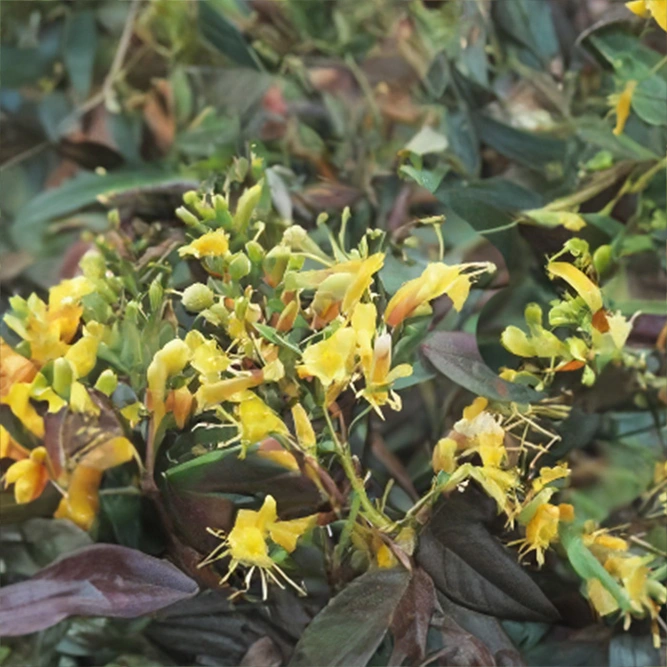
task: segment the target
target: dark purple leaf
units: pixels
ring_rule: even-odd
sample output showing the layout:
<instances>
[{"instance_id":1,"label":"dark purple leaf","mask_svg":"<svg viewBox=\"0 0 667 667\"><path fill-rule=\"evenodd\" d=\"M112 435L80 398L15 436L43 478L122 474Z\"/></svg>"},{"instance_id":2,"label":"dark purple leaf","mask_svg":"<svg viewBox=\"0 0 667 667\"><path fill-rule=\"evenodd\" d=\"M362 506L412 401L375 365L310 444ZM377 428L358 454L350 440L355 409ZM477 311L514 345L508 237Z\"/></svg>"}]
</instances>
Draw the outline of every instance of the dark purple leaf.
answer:
<instances>
[{"instance_id":1,"label":"dark purple leaf","mask_svg":"<svg viewBox=\"0 0 667 667\"><path fill-rule=\"evenodd\" d=\"M401 567L392 569L383 569L366 572L347 586L320 612L306 629L295 650L289 667L307 667L314 665L325 667L343 666L350 667L364 667L373 655L384 637L396 612L397 607L409 584L412 575Z\"/></svg>"},{"instance_id":2,"label":"dark purple leaf","mask_svg":"<svg viewBox=\"0 0 667 667\"><path fill-rule=\"evenodd\" d=\"M196 583L170 563L121 546L100 544L87 547L57 561L27 581L0 588L0 627L4 636L24 635L45 629L72 615L101 616L131 618L145 615L193 596L197 591Z\"/></svg>"},{"instance_id":3,"label":"dark purple leaf","mask_svg":"<svg viewBox=\"0 0 667 667\"><path fill-rule=\"evenodd\" d=\"M515 555L506 548L490 532L487 522L494 517L493 504L472 489L464 494L455 494L440 503L426 527L421 532L416 560L432 578L439 591L459 604L474 610L504 619L546 621L558 618L558 613L537 585L519 564Z\"/></svg>"},{"instance_id":4,"label":"dark purple leaf","mask_svg":"<svg viewBox=\"0 0 667 667\"><path fill-rule=\"evenodd\" d=\"M529 387L504 380L485 364L479 352L475 335L463 332L434 332L422 345L422 352L435 369L457 384L473 393L493 400L506 402L529 403L540 399L540 394Z\"/></svg>"},{"instance_id":5,"label":"dark purple leaf","mask_svg":"<svg viewBox=\"0 0 667 667\"><path fill-rule=\"evenodd\" d=\"M394 646L389 665L401 665L406 661L411 664L424 658L429 625L436 605L436 591L431 577L420 568L415 571L408 587L398 605L390 627L394 640Z\"/></svg>"}]
</instances>

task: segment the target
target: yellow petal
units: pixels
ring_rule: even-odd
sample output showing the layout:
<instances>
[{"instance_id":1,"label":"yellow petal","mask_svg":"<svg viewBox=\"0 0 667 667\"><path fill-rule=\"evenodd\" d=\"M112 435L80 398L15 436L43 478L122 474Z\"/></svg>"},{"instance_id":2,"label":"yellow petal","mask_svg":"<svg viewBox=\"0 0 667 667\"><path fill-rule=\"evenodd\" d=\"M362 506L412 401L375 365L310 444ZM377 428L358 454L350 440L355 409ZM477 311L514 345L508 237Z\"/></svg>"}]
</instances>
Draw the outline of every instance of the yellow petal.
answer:
<instances>
[{"instance_id":1,"label":"yellow petal","mask_svg":"<svg viewBox=\"0 0 667 667\"><path fill-rule=\"evenodd\" d=\"M196 239L189 244L179 249L179 254L181 257L188 256L194 256L195 258L210 257L221 257L227 254L229 247L229 237L223 230L218 229L207 233Z\"/></svg>"},{"instance_id":2,"label":"yellow petal","mask_svg":"<svg viewBox=\"0 0 667 667\"><path fill-rule=\"evenodd\" d=\"M241 402L237 410L239 420L241 424L242 439L247 442L253 444L261 441L271 434L276 434L289 435L289 431L284 423L273 410L256 395L252 395L252 397Z\"/></svg>"},{"instance_id":3,"label":"yellow petal","mask_svg":"<svg viewBox=\"0 0 667 667\"><path fill-rule=\"evenodd\" d=\"M464 408L463 413L463 418L470 421L472 420L484 411L488 405L488 400L483 397L476 397L471 405Z\"/></svg>"},{"instance_id":4,"label":"yellow petal","mask_svg":"<svg viewBox=\"0 0 667 667\"><path fill-rule=\"evenodd\" d=\"M92 336L85 336L70 347L64 358L73 365L77 378L82 378L86 376L91 372L95 365L97 360L97 352L99 343L98 339Z\"/></svg>"},{"instance_id":5,"label":"yellow petal","mask_svg":"<svg viewBox=\"0 0 667 667\"><path fill-rule=\"evenodd\" d=\"M54 515L55 518L64 518L69 519L84 530L89 530L96 516L99 506L99 496L98 492L102 477L102 471L81 465L78 465L72 474L66 495L61 501Z\"/></svg>"},{"instance_id":6,"label":"yellow petal","mask_svg":"<svg viewBox=\"0 0 667 667\"><path fill-rule=\"evenodd\" d=\"M119 436L109 440L94 448L82 457L80 464L92 469L103 471L122 464L133 459L135 455L135 449L131 442L125 437Z\"/></svg>"},{"instance_id":7,"label":"yellow petal","mask_svg":"<svg viewBox=\"0 0 667 667\"><path fill-rule=\"evenodd\" d=\"M624 89L620 94L617 99L615 107L616 119L616 124L613 130L613 134L617 136L622 134L630 114L633 95L638 81L628 81Z\"/></svg>"},{"instance_id":8,"label":"yellow petal","mask_svg":"<svg viewBox=\"0 0 667 667\"><path fill-rule=\"evenodd\" d=\"M547 268L551 274L564 280L579 294L586 303L593 314L599 311L603 306L602 296L599 287L594 283L580 270L571 264L564 262L550 262Z\"/></svg>"},{"instance_id":9,"label":"yellow petal","mask_svg":"<svg viewBox=\"0 0 667 667\"><path fill-rule=\"evenodd\" d=\"M649 18L650 12L646 0L633 0L633 1L625 3L625 6L632 12L638 16L642 18Z\"/></svg>"},{"instance_id":10,"label":"yellow petal","mask_svg":"<svg viewBox=\"0 0 667 667\"><path fill-rule=\"evenodd\" d=\"M452 438L443 438L439 440L434 449L432 457L432 466L435 473L442 471L450 475L455 470L457 465L456 456L458 445Z\"/></svg>"},{"instance_id":11,"label":"yellow petal","mask_svg":"<svg viewBox=\"0 0 667 667\"><path fill-rule=\"evenodd\" d=\"M297 439L302 448L307 451L312 451L316 445L316 435L306 411L300 403L296 403L291 410L294 421Z\"/></svg>"},{"instance_id":12,"label":"yellow petal","mask_svg":"<svg viewBox=\"0 0 667 667\"><path fill-rule=\"evenodd\" d=\"M667 0L646 0L646 4L651 14L661 28L667 32Z\"/></svg>"},{"instance_id":13,"label":"yellow petal","mask_svg":"<svg viewBox=\"0 0 667 667\"><path fill-rule=\"evenodd\" d=\"M284 548L288 553L292 553L296 547L298 539L316 523L316 514L303 518L287 521L280 521L274 524L269 527L269 534L273 542Z\"/></svg>"},{"instance_id":14,"label":"yellow petal","mask_svg":"<svg viewBox=\"0 0 667 667\"><path fill-rule=\"evenodd\" d=\"M1 399L1 402L7 404L15 415L29 431L39 438L43 438L44 434L44 422L30 402L31 390L31 384L22 382L13 384L6 396Z\"/></svg>"},{"instance_id":15,"label":"yellow petal","mask_svg":"<svg viewBox=\"0 0 667 667\"><path fill-rule=\"evenodd\" d=\"M299 367L299 373L301 377L312 376L317 377L326 388L334 382L344 382L349 378L353 369L354 353L356 341L356 334L352 328L346 327L338 330L329 338L321 342L308 347L303 354L303 366Z\"/></svg>"}]
</instances>

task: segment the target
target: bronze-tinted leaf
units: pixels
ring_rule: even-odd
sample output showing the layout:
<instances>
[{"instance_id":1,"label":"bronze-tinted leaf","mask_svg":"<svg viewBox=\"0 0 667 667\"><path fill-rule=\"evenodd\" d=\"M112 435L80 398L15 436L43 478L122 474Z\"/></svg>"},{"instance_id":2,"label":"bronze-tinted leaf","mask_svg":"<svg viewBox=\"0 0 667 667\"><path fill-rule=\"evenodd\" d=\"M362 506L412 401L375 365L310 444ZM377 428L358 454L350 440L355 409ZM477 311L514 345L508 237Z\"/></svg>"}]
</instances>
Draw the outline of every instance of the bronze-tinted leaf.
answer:
<instances>
[{"instance_id":1,"label":"bronze-tinted leaf","mask_svg":"<svg viewBox=\"0 0 667 667\"><path fill-rule=\"evenodd\" d=\"M373 655L386 633L409 584L411 576L409 572L402 568L372 570L362 575L346 587L320 612L306 629L295 649L290 667L309 667L313 665L324 667L344 666L349 667L364 667Z\"/></svg>"},{"instance_id":2,"label":"bronze-tinted leaf","mask_svg":"<svg viewBox=\"0 0 667 667\"><path fill-rule=\"evenodd\" d=\"M558 619L558 613L536 584L519 564L515 555L503 546L490 532L487 523L494 515L494 509L480 493L472 489L464 494L455 494L440 503L431 519L420 535L417 561L432 578L437 588L449 598L468 608L505 619L545 621Z\"/></svg>"},{"instance_id":3,"label":"bronze-tinted leaf","mask_svg":"<svg viewBox=\"0 0 667 667\"><path fill-rule=\"evenodd\" d=\"M47 628L72 615L104 616L126 618L133 618L144 615L193 596L198 591L195 582L169 563L125 547L101 544L84 548L59 560L41 571L29 580L0 588L0 626L4 636L24 635Z\"/></svg>"}]
</instances>

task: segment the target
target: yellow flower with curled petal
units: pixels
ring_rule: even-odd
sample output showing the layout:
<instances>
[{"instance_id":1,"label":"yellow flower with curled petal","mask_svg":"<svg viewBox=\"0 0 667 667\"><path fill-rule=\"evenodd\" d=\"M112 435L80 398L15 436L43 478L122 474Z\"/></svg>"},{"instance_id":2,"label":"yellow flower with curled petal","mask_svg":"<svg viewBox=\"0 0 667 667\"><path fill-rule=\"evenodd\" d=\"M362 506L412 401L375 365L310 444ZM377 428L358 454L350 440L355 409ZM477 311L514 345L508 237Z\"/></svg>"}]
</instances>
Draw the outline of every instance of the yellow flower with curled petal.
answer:
<instances>
[{"instance_id":1,"label":"yellow flower with curled petal","mask_svg":"<svg viewBox=\"0 0 667 667\"><path fill-rule=\"evenodd\" d=\"M464 446L469 451L477 451L482 459L483 467L499 467L506 457L506 451L504 445L505 432L493 415L486 410L488 399L478 396L469 407L463 410L463 418L454 424L453 431L464 438Z\"/></svg>"},{"instance_id":2,"label":"yellow flower with curled petal","mask_svg":"<svg viewBox=\"0 0 667 667\"><path fill-rule=\"evenodd\" d=\"M179 339L171 340L156 353L147 370L147 378L148 386L147 401L149 409L153 411L156 428L166 413L165 403L166 391L166 384L169 379L183 370L191 357L191 351L185 342Z\"/></svg>"},{"instance_id":3,"label":"yellow flower with curled petal","mask_svg":"<svg viewBox=\"0 0 667 667\"><path fill-rule=\"evenodd\" d=\"M185 342L191 350L192 356L190 364L200 375L200 381L210 383L219 379L221 373L227 370L231 362L229 358L219 347L217 343L214 339L206 339L199 331L193 330L186 335Z\"/></svg>"},{"instance_id":4,"label":"yellow flower with curled petal","mask_svg":"<svg viewBox=\"0 0 667 667\"><path fill-rule=\"evenodd\" d=\"M53 518L68 519L84 530L89 530L93 523L99 508L99 488L102 477L102 471L79 464L75 469L72 474L66 495L62 498Z\"/></svg>"},{"instance_id":5,"label":"yellow flower with curled petal","mask_svg":"<svg viewBox=\"0 0 667 667\"><path fill-rule=\"evenodd\" d=\"M294 422L297 441L304 451L314 453L316 446L316 436L311 422L305 409L300 403L296 403L291 410Z\"/></svg>"},{"instance_id":6,"label":"yellow flower with curled petal","mask_svg":"<svg viewBox=\"0 0 667 667\"><path fill-rule=\"evenodd\" d=\"M306 348L302 356L303 364L297 367L298 375L303 378L311 376L319 379L325 388L335 383L344 385L350 379L354 369L354 363L356 339L355 331L350 326L339 329L327 339Z\"/></svg>"},{"instance_id":7,"label":"yellow flower with curled petal","mask_svg":"<svg viewBox=\"0 0 667 667\"><path fill-rule=\"evenodd\" d=\"M44 437L44 423L42 418L37 412L35 408L30 402L32 389L32 383L22 382L17 382L12 385L8 393L0 399L0 403L7 404L13 413L29 431L39 438Z\"/></svg>"},{"instance_id":8,"label":"yellow flower with curled petal","mask_svg":"<svg viewBox=\"0 0 667 667\"><path fill-rule=\"evenodd\" d=\"M453 473L457 466L457 454L458 445L456 441L450 438L442 438L437 442L432 455L432 466L435 473L442 472L449 474Z\"/></svg>"},{"instance_id":9,"label":"yellow flower with curled petal","mask_svg":"<svg viewBox=\"0 0 667 667\"><path fill-rule=\"evenodd\" d=\"M217 229L206 233L189 244L179 249L179 256L183 257L192 256L198 259L206 257L223 257L228 253L229 247L229 235L221 229Z\"/></svg>"},{"instance_id":10,"label":"yellow flower with curled petal","mask_svg":"<svg viewBox=\"0 0 667 667\"><path fill-rule=\"evenodd\" d=\"M570 471L566 462L553 467L541 467L539 477L532 482L533 492L539 492L546 486L552 482L561 479L569 477L571 471Z\"/></svg>"},{"instance_id":11,"label":"yellow flower with curled petal","mask_svg":"<svg viewBox=\"0 0 667 667\"><path fill-rule=\"evenodd\" d=\"M40 446L30 451L29 456L12 464L8 469L5 475L5 488L13 484L15 501L19 504L29 503L39 497L49 481L50 477L46 464L48 456L46 449Z\"/></svg>"},{"instance_id":12,"label":"yellow flower with curled petal","mask_svg":"<svg viewBox=\"0 0 667 667\"><path fill-rule=\"evenodd\" d=\"M635 14L643 18L653 17L658 24L663 30L667 31L667 0L633 0L633 1L625 3L627 8Z\"/></svg>"},{"instance_id":13,"label":"yellow flower with curled petal","mask_svg":"<svg viewBox=\"0 0 667 667\"><path fill-rule=\"evenodd\" d=\"M239 566L250 568L246 581L246 591L253 572L257 568L261 579L264 599L267 594L267 580L276 583L283 588L283 580L302 594L306 592L289 578L271 557L269 550L269 540L289 553L295 550L299 539L316 524L316 514L294 520L282 521L278 519L276 501L272 496L267 494L259 511L242 509L237 512L233 528L226 536L223 531L209 531L223 539L221 545L201 563L200 568L222 558L230 557L229 569L220 583L225 583Z\"/></svg>"},{"instance_id":14,"label":"yellow flower with curled petal","mask_svg":"<svg viewBox=\"0 0 667 667\"><path fill-rule=\"evenodd\" d=\"M249 396L240 402L237 409L237 413L241 428L242 442L249 444L260 442L271 434L290 435L287 427L277 414L257 395L249 393Z\"/></svg>"},{"instance_id":15,"label":"yellow flower with curled petal","mask_svg":"<svg viewBox=\"0 0 667 667\"><path fill-rule=\"evenodd\" d=\"M552 262L547 265L548 272L553 276L559 277L565 281L574 289L587 305L594 315L603 308L603 304L602 295L599 287L588 278L581 270L566 262Z\"/></svg>"},{"instance_id":16,"label":"yellow flower with curled petal","mask_svg":"<svg viewBox=\"0 0 667 667\"><path fill-rule=\"evenodd\" d=\"M537 507L532 517L526 526L526 534L525 539L521 541L522 545L519 552L522 556L535 551L538 564L541 568L544 563L544 554L551 544L558 539L558 526L561 521L571 521L574 517L572 506L563 504L558 506L548 503L543 503Z\"/></svg>"},{"instance_id":17,"label":"yellow flower with curled petal","mask_svg":"<svg viewBox=\"0 0 667 667\"><path fill-rule=\"evenodd\" d=\"M431 312L429 302L445 294L452 300L455 310L460 311L469 294L473 277L487 271L492 271L495 267L491 264L466 264L449 266L443 263L430 263L420 276L407 282L401 286L388 303L384 317L386 323L394 328L407 318L422 314L427 314ZM470 273L463 273L474 266L479 269Z\"/></svg>"}]
</instances>

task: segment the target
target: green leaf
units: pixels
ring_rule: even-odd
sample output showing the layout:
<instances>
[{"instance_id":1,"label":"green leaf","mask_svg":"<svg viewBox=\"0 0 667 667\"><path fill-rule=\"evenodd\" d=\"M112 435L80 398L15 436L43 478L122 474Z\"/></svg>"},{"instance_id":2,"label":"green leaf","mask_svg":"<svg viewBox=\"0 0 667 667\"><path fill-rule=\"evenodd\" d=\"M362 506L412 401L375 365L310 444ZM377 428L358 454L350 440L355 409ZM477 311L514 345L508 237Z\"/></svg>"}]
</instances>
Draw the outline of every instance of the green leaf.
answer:
<instances>
[{"instance_id":1,"label":"green leaf","mask_svg":"<svg viewBox=\"0 0 667 667\"><path fill-rule=\"evenodd\" d=\"M276 330L269 326L259 323L253 325L265 339L274 344L287 349L301 357L301 351L298 346L293 344L278 334Z\"/></svg>"},{"instance_id":2,"label":"green leaf","mask_svg":"<svg viewBox=\"0 0 667 667\"><path fill-rule=\"evenodd\" d=\"M445 165L432 170L424 169L417 169L411 165L402 165L399 169L399 173L413 180L418 184L432 193L436 192L444 177L449 172L449 167Z\"/></svg>"},{"instance_id":3,"label":"green leaf","mask_svg":"<svg viewBox=\"0 0 667 667\"><path fill-rule=\"evenodd\" d=\"M103 175L84 173L68 181L59 188L44 191L32 200L20 210L11 227L11 234L18 247L38 252L42 244L42 235L48 222L66 215L97 202L99 197L108 196L132 190L142 186L166 185L183 180L176 173L152 169L153 170L121 170Z\"/></svg>"},{"instance_id":4,"label":"green leaf","mask_svg":"<svg viewBox=\"0 0 667 667\"><path fill-rule=\"evenodd\" d=\"M422 352L435 369L453 381L474 394L498 401L506 402L529 403L540 399L541 394L528 387L503 380L484 363L479 353L474 335L462 332L434 332L422 345Z\"/></svg>"},{"instance_id":5,"label":"green leaf","mask_svg":"<svg viewBox=\"0 0 667 667\"><path fill-rule=\"evenodd\" d=\"M372 657L387 632L397 607L407 588L411 577L407 570L399 567L392 569L380 569L366 572L347 586L313 619L296 646L290 667L310 667L315 664L321 667L364 667Z\"/></svg>"},{"instance_id":6,"label":"green leaf","mask_svg":"<svg viewBox=\"0 0 667 667\"><path fill-rule=\"evenodd\" d=\"M576 573L584 580L598 579L614 598L623 611L630 611L630 602L627 595L616 581L607 571L584 544L580 530L574 524L560 523L559 528L559 534L560 540L566 552L569 561Z\"/></svg>"},{"instance_id":7,"label":"green leaf","mask_svg":"<svg viewBox=\"0 0 667 667\"><path fill-rule=\"evenodd\" d=\"M94 12L90 10L81 10L70 15L67 25L63 56L63 58L72 86L81 100L88 95L91 85L97 45L97 32Z\"/></svg>"},{"instance_id":8,"label":"green leaf","mask_svg":"<svg viewBox=\"0 0 667 667\"><path fill-rule=\"evenodd\" d=\"M198 20L199 28L204 38L210 42L214 47L234 62L242 66L258 70L263 69L255 52L246 42L244 38L235 26L230 22L206 0L198 3Z\"/></svg>"}]
</instances>

